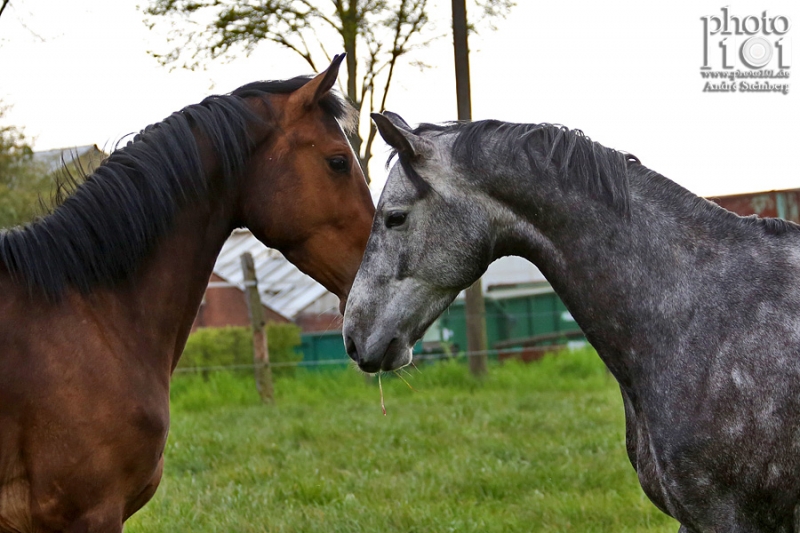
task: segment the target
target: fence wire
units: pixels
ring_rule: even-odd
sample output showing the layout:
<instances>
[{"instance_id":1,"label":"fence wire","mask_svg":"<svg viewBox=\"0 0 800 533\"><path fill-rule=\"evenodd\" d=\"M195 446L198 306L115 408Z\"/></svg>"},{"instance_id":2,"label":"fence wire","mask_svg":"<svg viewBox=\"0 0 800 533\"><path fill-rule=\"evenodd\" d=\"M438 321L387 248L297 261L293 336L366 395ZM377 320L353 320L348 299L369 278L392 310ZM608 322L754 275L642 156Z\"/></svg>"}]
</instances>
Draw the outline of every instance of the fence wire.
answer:
<instances>
[{"instance_id":1,"label":"fence wire","mask_svg":"<svg viewBox=\"0 0 800 533\"><path fill-rule=\"evenodd\" d=\"M222 371L247 370L254 370L268 366L272 368L305 367L311 367L341 365L355 366L354 360L341 358L343 359L332 359L309 361L258 363L227 365L187 367L179 367L175 369L174 374L185 374ZM510 354L519 353L522 349L489 349L489 350L465 352L463 351L453 354L442 353L416 354L412 357L414 362L421 361L457 360L480 356L497 356L501 354Z\"/></svg>"}]
</instances>

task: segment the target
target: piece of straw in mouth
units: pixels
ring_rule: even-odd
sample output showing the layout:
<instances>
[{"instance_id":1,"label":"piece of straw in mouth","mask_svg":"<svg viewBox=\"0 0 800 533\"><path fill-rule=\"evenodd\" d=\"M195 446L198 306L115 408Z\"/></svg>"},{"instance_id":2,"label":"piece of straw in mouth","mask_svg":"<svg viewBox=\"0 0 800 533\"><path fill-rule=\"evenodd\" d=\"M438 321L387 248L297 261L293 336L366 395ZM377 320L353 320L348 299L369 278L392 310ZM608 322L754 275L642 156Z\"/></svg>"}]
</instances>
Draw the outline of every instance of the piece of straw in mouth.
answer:
<instances>
[{"instance_id":1,"label":"piece of straw in mouth","mask_svg":"<svg viewBox=\"0 0 800 533\"><path fill-rule=\"evenodd\" d=\"M381 374L379 371L378 377L380 396L380 400L382 411L384 416L388 415L387 414L385 406L383 390L382 387ZM410 390L417 392L400 373L399 371L395 370L394 374L409 387Z\"/></svg>"},{"instance_id":2,"label":"piece of straw in mouth","mask_svg":"<svg viewBox=\"0 0 800 533\"><path fill-rule=\"evenodd\" d=\"M381 380L381 375L382 374L378 373L378 377L380 396L380 400L382 411L384 416L388 415L387 414L384 401L384 397Z\"/></svg>"}]
</instances>

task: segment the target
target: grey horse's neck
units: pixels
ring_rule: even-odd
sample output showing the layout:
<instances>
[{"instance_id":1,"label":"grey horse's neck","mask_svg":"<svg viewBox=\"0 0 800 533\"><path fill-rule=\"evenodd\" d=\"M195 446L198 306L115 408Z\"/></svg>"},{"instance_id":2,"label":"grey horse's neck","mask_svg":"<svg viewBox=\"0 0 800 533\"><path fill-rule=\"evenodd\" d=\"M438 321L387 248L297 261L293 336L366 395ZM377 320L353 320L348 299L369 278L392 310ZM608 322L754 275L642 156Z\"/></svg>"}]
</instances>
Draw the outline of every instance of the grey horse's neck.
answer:
<instances>
[{"instance_id":1,"label":"grey horse's neck","mask_svg":"<svg viewBox=\"0 0 800 533\"><path fill-rule=\"evenodd\" d=\"M547 190L560 186L555 183L526 184L518 177L493 190L510 190L502 200L518 216L519 224L506 226L497 248L503 254L521 255L539 267L623 387L644 360L679 348L688 335L724 335L723 329L707 332L694 331L693 316L702 314L724 322L729 313L743 312L735 302L758 297L758 289L731 284L729 280L756 279L766 291L783 276L766 257L786 255L786 248L778 245L780 239L792 239L800 245L800 234L792 224L774 232L762 221L741 218L691 193L663 177L637 164L628 170L630 209L626 214L599 200L591 199L585 191Z\"/></svg>"}]
</instances>

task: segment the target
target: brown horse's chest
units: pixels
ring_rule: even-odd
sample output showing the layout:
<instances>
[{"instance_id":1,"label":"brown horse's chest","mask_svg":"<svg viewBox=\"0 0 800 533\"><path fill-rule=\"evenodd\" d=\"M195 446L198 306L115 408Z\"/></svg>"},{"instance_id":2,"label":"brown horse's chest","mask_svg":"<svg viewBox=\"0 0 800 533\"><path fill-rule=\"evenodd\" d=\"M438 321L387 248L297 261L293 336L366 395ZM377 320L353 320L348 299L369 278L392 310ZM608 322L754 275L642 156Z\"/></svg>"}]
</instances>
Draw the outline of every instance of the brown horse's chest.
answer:
<instances>
[{"instance_id":1,"label":"brown horse's chest","mask_svg":"<svg viewBox=\"0 0 800 533\"><path fill-rule=\"evenodd\" d=\"M131 346L146 346L148 342L132 343L118 342L114 334L98 334L96 320L73 308L58 312L29 312L11 328L0 316L0 533L34 531L45 528L60 530L71 509L89 509L101 506L118 509L139 508L144 502L136 504L157 478L169 424L168 380L155 378L145 359L132 353ZM89 486L108 488L100 493L87 492Z\"/></svg>"},{"instance_id":2,"label":"brown horse's chest","mask_svg":"<svg viewBox=\"0 0 800 533\"><path fill-rule=\"evenodd\" d=\"M0 533L19 533L43 530L62 530L73 509L129 509L128 515L145 503L154 492L160 478L161 463L168 427L168 410L157 406L127 401L123 390L117 408L109 405L64 406L63 410L37 407L35 414L27 413L18 439L3 439L2 460L4 464L0 476ZM87 487L104 487L101 491L88 491Z\"/></svg>"}]
</instances>

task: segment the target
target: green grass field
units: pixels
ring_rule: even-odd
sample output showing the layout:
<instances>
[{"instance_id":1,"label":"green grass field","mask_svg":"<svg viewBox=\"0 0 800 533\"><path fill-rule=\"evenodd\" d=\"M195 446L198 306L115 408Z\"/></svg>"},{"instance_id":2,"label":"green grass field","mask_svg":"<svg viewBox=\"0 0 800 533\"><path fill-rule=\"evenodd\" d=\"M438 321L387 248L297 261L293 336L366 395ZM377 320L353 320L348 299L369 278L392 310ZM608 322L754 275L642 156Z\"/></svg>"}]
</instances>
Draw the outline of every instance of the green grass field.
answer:
<instances>
[{"instance_id":1,"label":"green grass field","mask_svg":"<svg viewBox=\"0 0 800 533\"><path fill-rule=\"evenodd\" d=\"M492 366L488 377L480 383L470 378L465 364L448 362L426 365L406 377L415 392L394 376L382 379L388 417L381 414L379 390L355 370L307 373L276 381L277 406L261 406L249 376L215 372L206 383L198 376L176 376L173 382L171 431L166 453L165 476L154 499L127 523L126 532L426 532L677 532L678 524L656 510L643 494L624 450L624 420L619 390L593 351L578 351L550 357L536 364Z\"/></svg>"}]
</instances>

